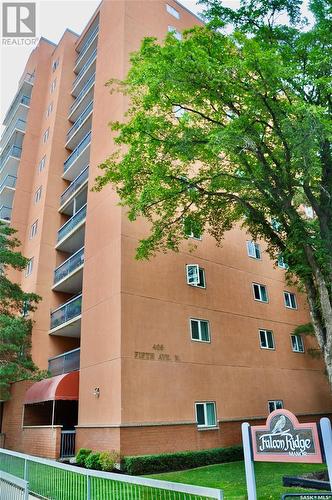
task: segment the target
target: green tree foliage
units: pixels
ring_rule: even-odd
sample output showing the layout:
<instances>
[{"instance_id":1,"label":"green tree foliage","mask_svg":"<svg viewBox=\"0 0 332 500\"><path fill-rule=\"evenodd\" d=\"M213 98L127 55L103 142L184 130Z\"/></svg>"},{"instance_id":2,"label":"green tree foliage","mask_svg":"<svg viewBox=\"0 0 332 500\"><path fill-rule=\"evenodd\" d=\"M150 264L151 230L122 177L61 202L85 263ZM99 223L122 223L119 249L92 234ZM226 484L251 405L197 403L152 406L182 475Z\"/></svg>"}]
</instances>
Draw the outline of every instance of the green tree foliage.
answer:
<instances>
[{"instance_id":1,"label":"green tree foliage","mask_svg":"<svg viewBox=\"0 0 332 500\"><path fill-rule=\"evenodd\" d=\"M224 7L220 0L202 0L209 23L186 32L181 42L170 33L162 45L152 37L143 40L140 50L131 56L131 68L125 81L110 81L108 86L129 96L131 104L125 123L113 123L118 148L101 166L103 174L97 179L97 190L110 182L115 185L131 221L142 215L151 222L151 232L148 238L140 242L137 258L147 258L158 251L177 250L190 228L198 232L208 232L220 243L225 233L236 223L240 223L256 238L262 238L268 243L268 251L272 259L282 257L288 265L288 277L306 290L315 334L324 357L330 382L332 385L332 254L331 59L332 6L329 0L312 0L309 5L315 21L309 25L301 16L299 0L242 0L240 8L235 11ZM312 207L314 216L306 216L304 206Z\"/></svg>"},{"instance_id":2,"label":"green tree foliage","mask_svg":"<svg viewBox=\"0 0 332 500\"><path fill-rule=\"evenodd\" d=\"M5 399L9 397L9 393L10 383L20 380L30 378L36 373L36 368L31 359L30 354L30 338L32 326L32 321L29 317L29 312L34 311L37 303L41 299L36 294L24 292L18 284L10 280L7 276L9 269L20 271L25 268L28 261L21 253L16 250L19 245L18 241L14 236L15 230L0 222L0 340L0 399Z\"/></svg>"}]
</instances>

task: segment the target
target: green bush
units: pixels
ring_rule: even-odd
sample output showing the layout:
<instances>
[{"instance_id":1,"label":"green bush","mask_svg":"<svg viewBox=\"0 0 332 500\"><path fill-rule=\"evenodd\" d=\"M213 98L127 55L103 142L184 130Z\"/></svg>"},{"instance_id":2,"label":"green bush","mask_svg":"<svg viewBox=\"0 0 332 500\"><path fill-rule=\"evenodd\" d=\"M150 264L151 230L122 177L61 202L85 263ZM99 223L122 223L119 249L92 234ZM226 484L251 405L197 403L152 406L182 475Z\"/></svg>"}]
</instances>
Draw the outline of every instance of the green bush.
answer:
<instances>
[{"instance_id":1,"label":"green bush","mask_svg":"<svg viewBox=\"0 0 332 500\"><path fill-rule=\"evenodd\" d=\"M108 472L112 471L114 467L114 466L119 460L119 453L114 450L113 450L109 452L107 451L101 452L100 455L99 459L100 459L101 470Z\"/></svg>"},{"instance_id":2,"label":"green bush","mask_svg":"<svg viewBox=\"0 0 332 500\"><path fill-rule=\"evenodd\" d=\"M92 450L90 449L81 448L76 455L76 461L77 465L84 467L85 467L85 463L87 458L92 452Z\"/></svg>"},{"instance_id":3,"label":"green bush","mask_svg":"<svg viewBox=\"0 0 332 500\"><path fill-rule=\"evenodd\" d=\"M93 453L89 454L85 461L85 465L87 469L101 470L100 453L98 452Z\"/></svg>"},{"instance_id":4,"label":"green bush","mask_svg":"<svg viewBox=\"0 0 332 500\"><path fill-rule=\"evenodd\" d=\"M148 455L124 457L121 464L124 471L128 474L133 475L150 474L188 469L215 464L243 460L243 451L242 446L234 446L226 448L218 448L205 450L181 452L155 455Z\"/></svg>"}]
</instances>

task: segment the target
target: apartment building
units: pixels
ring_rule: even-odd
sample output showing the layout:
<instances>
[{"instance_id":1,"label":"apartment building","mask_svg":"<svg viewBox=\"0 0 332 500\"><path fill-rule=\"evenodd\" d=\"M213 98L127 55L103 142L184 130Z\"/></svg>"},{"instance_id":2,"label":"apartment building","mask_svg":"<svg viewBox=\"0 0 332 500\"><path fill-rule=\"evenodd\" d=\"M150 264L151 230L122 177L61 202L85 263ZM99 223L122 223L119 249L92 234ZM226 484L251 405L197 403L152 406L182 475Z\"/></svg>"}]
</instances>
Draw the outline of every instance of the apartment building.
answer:
<instances>
[{"instance_id":1,"label":"apartment building","mask_svg":"<svg viewBox=\"0 0 332 500\"><path fill-rule=\"evenodd\" d=\"M37 292L43 299L33 317L32 356L39 369L49 369L50 377L38 382L24 381L13 384L11 400L4 402L1 432L6 448L54 458L69 456L81 446L98 450L117 449L124 455L154 453L225 446L239 443L241 421L260 422L274 409L284 407L295 413L301 421L311 421L332 413L330 391L321 360L309 355L317 347L313 338L293 335L294 327L309 320L306 298L285 283L285 263L272 263L265 251L264 242L256 243L240 227L228 232L220 249L208 235L192 235L177 254L161 254L147 263L134 260L138 240L148 233L145 221L130 223L111 185L99 193L91 192L99 165L114 149L113 136L107 125L110 120L123 120L128 104L127 98L119 94L110 94L104 83L112 77L123 78L129 67L129 54L138 48L143 36L157 36L161 41L169 30L179 39L183 30L201 22L175 0L112 1L103 0L81 36L67 30L57 45L42 38L28 60L16 94L4 119L5 129L1 139L0 190L0 219L17 229L23 252L30 260L25 272L13 275L25 290Z\"/></svg>"}]
</instances>

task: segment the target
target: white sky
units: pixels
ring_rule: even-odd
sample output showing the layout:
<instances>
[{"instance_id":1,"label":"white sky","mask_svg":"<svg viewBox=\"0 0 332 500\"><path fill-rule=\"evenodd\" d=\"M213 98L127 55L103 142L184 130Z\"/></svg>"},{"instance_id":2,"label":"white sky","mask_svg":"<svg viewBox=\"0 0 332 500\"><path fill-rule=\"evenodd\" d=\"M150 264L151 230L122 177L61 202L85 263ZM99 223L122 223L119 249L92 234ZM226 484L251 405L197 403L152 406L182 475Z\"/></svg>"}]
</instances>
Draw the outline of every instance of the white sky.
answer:
<instances>
[{"instance_id":1,"label":"white sky","mask_svg":"<svg viewBox=\"0 0 332 500\"><path fill-rule=\"evenodd\" d=\"M80 34L100 2L99 0L40 0L36 2L37 4L37 34L57 43L59 40L67 27ZM6 46L0 45L0 68L1 72L0 85L0 123L2 123L5 114L17 90L18 81L21 76L28 57L31 51L31 47L17 46ZM193 12L197 13L203 8L195 4L195 0L180 0L181 3ZM224 4L233 8L237 8L239 4L239 0L224 0Z\"/></svg>"}]
</instances>

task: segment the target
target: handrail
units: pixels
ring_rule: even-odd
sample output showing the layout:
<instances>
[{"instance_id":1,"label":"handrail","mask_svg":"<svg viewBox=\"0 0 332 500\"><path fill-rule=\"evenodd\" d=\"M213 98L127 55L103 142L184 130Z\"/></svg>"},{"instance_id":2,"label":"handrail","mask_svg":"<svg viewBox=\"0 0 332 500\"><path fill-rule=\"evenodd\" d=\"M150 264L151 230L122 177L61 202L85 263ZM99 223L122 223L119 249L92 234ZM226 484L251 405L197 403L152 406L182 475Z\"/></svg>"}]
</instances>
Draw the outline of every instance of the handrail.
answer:
<instances>
[{"instance_id":1,"label":"handrail","mask_svg":"<svg viewBox=\"0 0 332 500\"><path fill-rule=\"evenodd\" d=\"M78 210L71 218L62 225L58 231L58 240L56 241L60 242L63 239L66 234L68 234L66 230L67 228L72 226L72 229L74 229L76 225L84 219L86 215L87 204L86 204Z\"/></svg>"},{"instance_id":2,"label":"handrail","mask_svg":"<svg viewBox=\"0 0 332 500\"><path fill-rule=\"evenodd\" d=\"M31 83L33 84L34 82L35 75L33 74L27 73L19 84L19 88L17 92L15 97L14 97L12 102L4 118L3 124L4 122L4 124L9 120L7 120L9 115L11 114L13 108L16 104L17 100L19 99L21 88L24 82Z\"/></svg>"},{"instance_id":3,"label":"handrail","mask_svg":"<svg viewBox=\"0 0 332 500\"><path fill-rule=\"evenodd\" d=\"M56 309L51 312L51 329L53 329L68 322L69 321L81 315L82 301L82 293L69 300ZM55 314L59 312L61 314Z\"/></svg>"},{"instance_id":4,"label":"handrail","mask_svg":"<svg viewBox=\"0 0 332 500\"><path fill-rule=\"evenodd\" d=\"M91 129L68 157L64 163L64 172L66 172L67 171L69 167L87 146L91 141Z\"/></svg>"},{"instance_id":5,"label":"handrail","mask_svg":"<svg viewBox=\"0 0 332 500\"><path fill-rule=\"evenodd\" d=\"M54 284L58 283L61 281L75 270L82 266L84 263L84 247L80 249L59 265L54 271Z\"/></svg>"},{"instance_id":6,"label":"handrail","mask_svg":"<svg viewBox=\"0 0 332 500\"><path fill-rule=\"evenodd\" d=\"M78 106L79 102L82 100L90 86L92 86L92 84L95 80L95 73L94 73L85 84L84 86L77 97L76 97L75 101L71 104L70 109L70 114L72 113L74 109Z\"/></svg>"},{"instance_id":7,"label":"handrail","mask_svg":"<svg viewBox=\"0 0 332 500\"><path fill-rule=\"evenodd\" d=\"M79 62L82 58L84 54L85 54L91 43L94 38L99 31L99 25L96 26L96 27L91 33L83 45L76 59L75 64L75 68Z\"/></svg>"},{"instance_id":8,"label":"handrail","mask_svg":"<svg viewBox=\"0 0 332 500\"><path fill-rule=\"evenodd\" d=\"M6 187L15 188L16 184L17 178L16 176L13 176L9 174L7 174L4 180L0 185L0 193L2 189L2 188L6 186ZM12 179L11 182L12 185L6 184L7 180L8 179Z\"/></svg>"},{"instance_id":9,"label":"handrail","mask_svg":"<svg viewBox=\"0 0 332 500\"><path fill-rule=\"evenodd\" d=\"M72 88L73 89L74 89L77 83L81 78L87 69L96 57L97 53L97 49L95 49L87 61L83 66L77 75L73 83Z\"/></svg>"},{"instance_id":10,"label":"handrail","mask_svg":"<svg viewBox=\"0 0 332 500\"><path fill-rule=\"evenodd\" d=\"M12 145L8 150L3 158L0 157L0 173L2 169L8 158L8 157L12 156L19 159L21 157L22 149L21 147L14 145Z\"/></svg>"},{"instance_id":11,"label":"handrail","mask_svg":"<svg viewBox=\"0 0 332 500\"><path fill-rule=\"evenodd\" d=\"M79 116L67 133L67 142L68 142L70 138L74 135L74 133L80 126L84 121L87 116L89 115L93 108L93 101L91 101L86 107L82 113Z\"/></svg>"},{"instance_id":12,"label":"handrail","mask_svg":"<svg viewBox=\"0 0 332 500\"><path fill-rule=\"evenodd\" d=\"M88 180L89 172L89 166L88 164L78 175L70 184L66 189L61 195L60 200L60 205L62 206L72 195L85 181L87 178Z\"/></svg>"},{"instance_id":13,"label":"handrail","mask_svg":"<svg viewBox=\"0 0 332 500\"><path fill-rule=\"evenodd\" d=\"M6 136L7 140L4 147L3 145L4 149L8 142L8 141L15 130L19 130L20 131L25 132L26 128L26 121L20 118L17 119L17 120L6 129L1 137L0 142L4 142L4 139Z\"/></svg>"}]
</instances>

